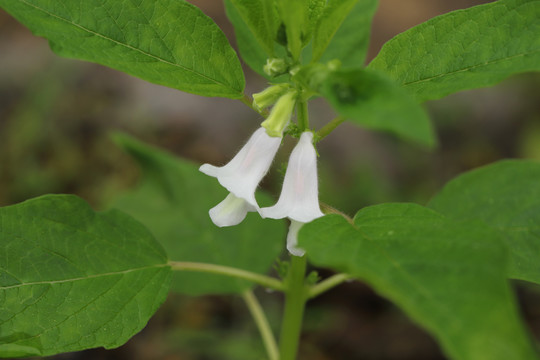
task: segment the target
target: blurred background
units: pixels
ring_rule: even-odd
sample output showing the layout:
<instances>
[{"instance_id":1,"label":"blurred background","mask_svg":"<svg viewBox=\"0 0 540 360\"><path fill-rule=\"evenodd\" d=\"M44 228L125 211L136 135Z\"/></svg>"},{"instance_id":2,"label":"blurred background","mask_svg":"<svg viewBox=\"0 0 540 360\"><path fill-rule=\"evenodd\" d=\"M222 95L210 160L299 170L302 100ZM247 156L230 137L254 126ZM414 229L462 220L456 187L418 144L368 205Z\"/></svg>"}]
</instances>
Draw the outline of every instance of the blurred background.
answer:
<instances>
[{"instance_id":1,"label":"blurred background","mask_svg":"<svg viewBox=\"0 0 540 360\"><path fill-rule=\"evenodd\" d=\"M226 163L259 125L261 118L243 104L229 99L205 98L154 85L99 65L57 57L50 51L46 40L36 37L0 9L0 207L47 193L73 193L87 200L96 209L102 208L116 195L136 184L139 174L137 166L113 144L108 135L114 131L122 131L178 155L199 162ZM464 92L425 104L437 130L440 145L435 151L429 152L388 135L366 131L346 123L319 144L321 200L351 215L364 206L385 202L413 202L424 204L451 178L465 171L505 158L527 158L540 160L540 77L538 73L515 76L492 88ZM322 360L435 360L444 358L433 339L408 319L401 311L359 282L344 284L308 304L299 359ZM56 356L50 359L92 359L243 360L264 359L264 352L254 325L240 298L232 296L190 297L172 294L145 329L121 348L108 351L100 349ZM384 42L400 32L439 14L487 2L478 0L380 0L380 7L375 17L369 59L374 57ZM534 337L540 340L540 287L515 282L522 313ZM225 16L222 2L213 0L192 1L215 20L234 44L233 31ZM324 101L316 100L310 107L312 122L317 129L333 118L334 114ZM258 295L278 328L281 296L259 290ZM246 67L247 94L258 92L266 86L265 81ZM280 188L279 174L266 179L263 186L277 197ZM281 151L275 167L286 161L287 151ZM324 269L320 275L330 275Z\"/></svg>"}]
</instances>

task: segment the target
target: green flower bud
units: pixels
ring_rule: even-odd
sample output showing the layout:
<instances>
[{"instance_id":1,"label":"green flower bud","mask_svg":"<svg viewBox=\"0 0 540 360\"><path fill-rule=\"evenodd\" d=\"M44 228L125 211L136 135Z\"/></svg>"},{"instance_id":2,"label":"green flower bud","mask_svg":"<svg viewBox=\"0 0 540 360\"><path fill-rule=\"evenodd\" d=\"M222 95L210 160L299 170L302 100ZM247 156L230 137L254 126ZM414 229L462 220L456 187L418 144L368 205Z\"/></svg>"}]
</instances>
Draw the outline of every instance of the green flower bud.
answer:
<instances>
[{"instance_id":1,"label":"green flower bud","mask_svg":"<svg viewBox=\"0 0 540 360\"><path fill-rule=\"evenodd\" d=\"M293 89L284 95L280 97L272 109L268 118L260 125L265 128L268 135L274 137L282 137L284 129L285 129L290 121L293 112L297 97L297 91Z\"/></svg>"},{"instance_id":2,"label":"green flower bud","mask_svg":"<svg viewBox=\"0 0 540 360\"><path fill-rule=\"evenodd\" d=\"M267 88L261 92L253 94L253 104L259 111L272 105L290 88L289 84L279 84L271 86Z\"/></svg>"},{"instance_id":3,"label":"green flower bud","mask_svg":"<svg viewBox=\"0 0 540 360\"><path fill-rule=\"evenodd\" d=\"M268 76L275 77L283 74L287 72L288 65L287 64L285 60L280 58L270 58L272 59L267 59L267 61L263 68L263 70Z\"/></svg>"}]
</instances>

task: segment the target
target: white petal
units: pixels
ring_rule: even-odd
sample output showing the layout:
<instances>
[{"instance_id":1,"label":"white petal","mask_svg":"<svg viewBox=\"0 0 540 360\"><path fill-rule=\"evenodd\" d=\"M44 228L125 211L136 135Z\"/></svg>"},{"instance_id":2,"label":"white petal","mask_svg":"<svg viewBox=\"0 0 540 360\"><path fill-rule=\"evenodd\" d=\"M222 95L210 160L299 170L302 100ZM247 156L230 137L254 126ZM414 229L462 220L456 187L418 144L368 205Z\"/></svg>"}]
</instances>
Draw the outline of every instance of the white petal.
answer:
<instances>
[{"instance_id":1,"label":"white petal","mask_svg":"<svg viewBox=\"0 0 540 360\"><path fill-rule=\"evenodd\" d=\"M209 214L214 224L220 227L233 226L239 224L246 216L247 212L252 211L256 211L256 209L244 200L235 196L234 194L230 193L225 199L213 208L209 210Z\"/></svg>"},{"instance_id":2,"label":"white petal","mask_svg":"<svg viewBox=\"0 0 540 360\"><path fill-rule=\"evenodd\" d=\"M300 140L291 153L279 200L274 206L260 209L261 216L278 219L287 217L293 220L306 223L324 215L319 208L318 195L317 158L315 149L312 143L313 134L310 132L304 132L301 136Z\"/></svg>"},{"instance_id":3,"label":"white petal","mask_svg":"<svg viewBox=\"0 0 540 360\"><path fill-rule=\"evenodd\" d=\"M305 254L305 250L298 247L298 233L300 229L304 224L304 223L292 220L291 221L287 237L287 244L286 246L288 251L293 255L300 257Z\"/></svg>"},{"instance_id":4,"label":"white petal","mask_svg":"<svg viewBox=\"0 0 540 360\"><path fill-rule=\"evenodd\" d=\"M217 167L207 164L202 165L199 170L204 173L210 176L216 177L222 186L239 198L243 199L256 208L255 191L259 183L267 172L279 147L282 139L278 137L270 137L264 128L259 128L230 162L222 167Z\"/></svg>"}]
</instances>

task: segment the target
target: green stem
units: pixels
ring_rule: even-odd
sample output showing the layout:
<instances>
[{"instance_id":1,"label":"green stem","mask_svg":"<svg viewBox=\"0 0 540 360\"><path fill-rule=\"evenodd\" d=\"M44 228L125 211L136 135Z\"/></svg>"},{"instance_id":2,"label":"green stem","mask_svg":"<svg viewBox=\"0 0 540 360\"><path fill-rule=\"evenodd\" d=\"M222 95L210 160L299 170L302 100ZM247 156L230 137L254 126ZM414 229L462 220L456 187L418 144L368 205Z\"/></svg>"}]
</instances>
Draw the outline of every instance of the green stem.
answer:
<instances>
[{"instance_id":1,"label":"green stem","mask_svg":"<svg viewBox=\"0 0 540 360\"><path fill-rule=\"evenodd\" d=\"M264 109L261 110L254 106L252 101L247 94L243 94L245 95L241 98L239 100L247 106L258 113L265 118L267 118L269 114L268 110Z\"/></svg>"},{"instance_id":2,"label":"green stem","mask_svg":"<svg viewBox=\"0 0 540 360\"><path fill-rule=\"evenodd\" d=\"M297 116L299 129L303 132L309 129L309 120L308 107L308 103L305 99L301 99L298 101L297 110Z\"/></svg>"},{"instance_id":3,"label":"green stem","mask_svg":"<svg viewBox=\"0 0 540 360\"><path fill-rule=\"evenodd\" d=\"M266 350L270 360L279 360L279 354L277 344L267 319L260 304L250 289L241 294L258 328L260 333Z\"/></svg>"},{"instance_id":4,"label":"green stem","mask_svg":"<svg viewBox=\"0 0 540 360\"><path fill-rule=\"evenodd\" d=\"M341 273L342 274L337 274L330 277L315 285L310 288L307 295L309 299L313 298L325 292L342 283L347 280L353 278L349 274L345 274Z\"/></svg>"},{"instance_id":5,"label":"green stem","mask_svg":"<svg viewBox=\"0 0 540 360\"><path fill-rule=\"evenodd\" d=\"M294 360L297 354L305 305L307 298L307 290L305 285L306 257L291 256L291 264L285 282L285 305L280 340L280 360Z\"/></svg>"},{"instance_id":6,"label":"green stem","mask_svg":"<svg viewBox=\"0 0 540 360\"><path fill-rule=\"evenodd\" d=\"M173 270L184 271L204 272L217 274L240 278L254 282L264 287L282 291L284 290L284 284L280 281L274 278L268 276L255 273L231 267L212 264L191 262L182 262L170 261L169 264Z\"/></svg>"},{"instance_id":7,"label":"green stem","mask_svg":"<svg viewBox=\"0 0 540 360\"><path fill-rule=\"evenodd\" d=\"M323 127L317 132L317 136L319 140L320 140L330 134L338 126L346 120L346 117L342 116L338 116L332 120Z\"/></svg>"}]
</instances>

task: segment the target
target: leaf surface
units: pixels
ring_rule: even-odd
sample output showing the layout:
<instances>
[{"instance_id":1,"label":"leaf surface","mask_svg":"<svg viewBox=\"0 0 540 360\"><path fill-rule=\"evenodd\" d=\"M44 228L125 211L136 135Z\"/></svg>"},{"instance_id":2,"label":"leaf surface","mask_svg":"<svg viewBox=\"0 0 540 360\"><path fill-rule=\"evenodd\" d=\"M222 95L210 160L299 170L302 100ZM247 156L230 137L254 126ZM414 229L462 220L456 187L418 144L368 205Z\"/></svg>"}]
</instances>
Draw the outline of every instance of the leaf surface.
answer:
<instances>
[{"instance_id":1,"label":"leaf surface","mask_svg":"<svg viewBox=\"0 0 540 360\"><path fill-rule=\"evenodd\" d=\"M432 19L398 35L386 43L368 68L385 72L412 93L420 101L435 99L463 90L491 86L516 73L540 70L540 0L501 0L463 10L455 11Z\"/></svg>"},{"instance_id":2,"label":"leaf surface","mask_svg":"<svg viewBox=\"0 0 540 360\"><path fill-rule=\"evenodd\" d=\"M274 1L270 0L229 0L228 2L234 6L236 10L254 37L264 49L268 58L274 56L274 47L278 29L280 24L280 20L278 14Z\"/></svg>"},{"instance_id":3,"label":"leaf surface","mask_svg":"<svg viewBox=\"0 0 540 360\"><path fill-rule=\"evenodd\" d=\"M483 167L464 174L449 182L438 195L433 198L429 206L443 214L456 219L478 219L497 229L503 233L505 241L511 252L510 263L508 274L511 278L529 281L540 284L540 163L528 160L507 160Z\"/></svg>"},{"instance_id":4,"label":"leaf surface","mask_svg":"<svg viewBox=\"0 0 540 360\"><path fill-rule=\"evenodd\" d=\"M142 329L166 297L169 287L170 271L164 251L143 226L127 215L118 211L96 213L82 200L73 196L49 195L0 209L0 357L44 356L102 346L106 348L118 347Z\"/></svg>"},{"instance_id":5,"label":"leaf surface","mask_svg":"<svg viewBox=\"0 0 540 360\"><path fill-rule=\"evenodd\" d=\"M368 47L371 27L371 22L378 3L378 0L329 0L321 16L313 37L313 60L316 61L326 62L335 59L339 59L344 68L359 67L363 65Z\"/></svg>"},{"instance_id":6,"label":"leaf surface","mask_svg":"<svg viewBox=\"0 0 540 360\"><path fill-rule=\"evenodd\" d=\"M411 317L435 336L449 357L456 360L505 360L510 359L531 360L537 358L516 310L515 300L506 279L505 266L507 259L505 249L498 233L480 222L458 222L448 219L433 211L414 204L384 204L363 209L356 215L352 224L339 215L327 215L304 226L299 232L299 245L307 250L308 257L316 266L328 267L348 273L369 283L377 291L397 304Z\"/></svg>"},{"instance_id":7,"label":"leaf surface","mask_svg":"<svg viewBox=\"0 0 540 360\"><path fill-rule=\"evenodd\" d=\"M0 5L35 34L47 38L53 50L59 55L91 61L119 70L148 81L198 95L242 98L245 82L239 60L224 35L214 22L197 8L183 0L87 0L83 1L61 0L0 0Z\"/></svg>"},{"instance_id":8,"label":"leaf surface","mask_svg":"<svg viewBox=\"0 0 540 360\"><path fill-rule=\"evenodd\" d=\"M209 263L234 267L258 273L267 273L284 246L285 226L280 222L261 218L258 214L250 213L242 223L235 226L220 228L213 224L208 214L208 210L224 199L228 193L215 179L201 173L195 164L175 157L146 145L126 136L119 136L115 137L118 144L134 158L142 168L144 176L139 186L131 192L119 197L113 205L130 214L147 226L166 249L171 260ZM179 271L175 271L173 275L172 290L193 295L213 293L237 293L252 287L251 283L220 275Z\"/></svg>"},{"instance_id":9,"label":"leaf surface","mask_svg":"<svg viewBox=\"0 0 540 360\"><path fill-rule=\"evenodd\" d=\"M287 40L287 47L292 56L293 60L298 60L302 49L305 44L304 38L308 35L310 27L309 15L310 11L310 6L315 0L296 0L292 1L286 0L276 0L278 12L285 28L285 32Z\"/></svg>"},{"instance_id":10,"label":"leaf surface","mask_svg":"<svg viewBox=\"0 0 540 360\"><path fill-rule=\"evenodd\" d=\"M422 107L401 88L383 75L366 69L351 69L331 72L321 86L320 91L323 95L338 112L355 123L371 129L388 131L406 139L431 147L436 143L430 121Z\"/></svg>"},{"instance_id":11,"label":"leaf surface","mask_svg":"<svg viewBox=\"0 0 540 360\"><path fill-rule=\"evenodd\" d=\"M225 9L228 18L234 27L238 48L243 61L252 69L260 75L269 79L270 79L268 75L264 73L263 68L267 60L272 57L283 58L286 56L285 49L274 42L272 51L270 52L265 47L257 38L253 32L246 23L237 9L230 0L225 0Z\"/></svg>"}]
</instances>

